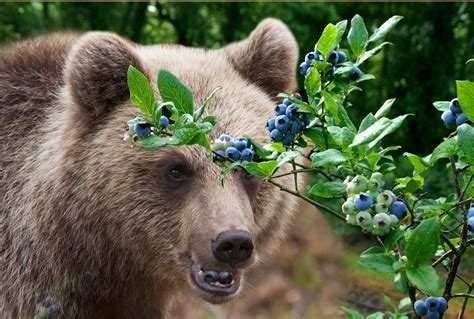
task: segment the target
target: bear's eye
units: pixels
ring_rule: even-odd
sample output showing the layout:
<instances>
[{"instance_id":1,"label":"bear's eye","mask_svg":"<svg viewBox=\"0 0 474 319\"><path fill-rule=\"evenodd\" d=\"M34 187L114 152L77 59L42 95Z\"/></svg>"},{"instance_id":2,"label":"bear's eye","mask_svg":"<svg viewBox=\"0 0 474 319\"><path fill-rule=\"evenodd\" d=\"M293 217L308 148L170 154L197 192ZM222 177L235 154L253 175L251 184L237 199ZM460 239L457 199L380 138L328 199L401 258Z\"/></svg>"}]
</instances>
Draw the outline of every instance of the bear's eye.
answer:
<instances>
[{"instance_id":1,"label":"bear's eye","mask_svg":"<svg viewBox=\"0 0 474 319\"><path fill-rule=\"evenodd\" d=\"M173 167L169 170L168 175L171 180L178 182L184 181L186 178L186 176L183 169L181 167L177 166L175 167Z\"/></svg>"}]
</instances>

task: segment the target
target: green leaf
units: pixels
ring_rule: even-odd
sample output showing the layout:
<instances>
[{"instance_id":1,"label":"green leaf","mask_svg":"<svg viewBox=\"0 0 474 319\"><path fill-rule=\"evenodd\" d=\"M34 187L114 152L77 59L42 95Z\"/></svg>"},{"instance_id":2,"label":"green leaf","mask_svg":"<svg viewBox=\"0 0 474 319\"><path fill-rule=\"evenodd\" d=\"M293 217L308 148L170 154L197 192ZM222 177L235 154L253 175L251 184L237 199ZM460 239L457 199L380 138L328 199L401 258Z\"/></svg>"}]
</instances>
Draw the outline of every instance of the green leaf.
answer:
<instances>
[{"instance_id":1,"label":"green leaf","mask_svg":"<svg viewBox=\"0 0 474 319\"><path fill-rule=\"evenodd\" d=\"M410 282L420 289L426 292L431 295L436 295L437 291L439 288L439 278L434 268L429 264L421 264L413 267L407 267L406 274Z\"/></svg>"},{"instance_id":2,"label":"green leaf","mask_svg":"<svg viewBox=\"0 0 474 319\"><path fill-rule=\"evenodd\" d=\"M329 52L333 49L337 42L338 36L338 29L335 25L331 24L328 24L323 31L323 32L320 38L317 43L317 48L326 59L327 59L328 55Z\"/></svg>"},{"instance_id":3,"label":"green leaf","mask_svg":"<svg viewBox=\"0 0 474 319\"><path fill-rule=\"evenodd\" d=\"M130 65L127 72L127 81L130 92L130 99L132 103L140 109L143 114L147 115L152 117L154 115L155 101L153 90L151 86L147 77L137 69Z\"/></svg>"},{"instance_id":4,"label":"green leaf","mask_svg":"<svg viewBox=\"0 0 474 319\"><path fill-rule=\"evenodd\" d=\"M330 116L334 116L334 117L338 115L339 107L338 103L334 100L331 94L325 91L322 91L322 94L324 98L324 104Z\"/></svg>"},{"instance_id":5,"label":"green leaf","mask_svg":"<svg viewBox=\"0 0 474 319\"><path fill-rule=\"evenodd\" d=\"M312 155L312 167L323 167L336 166L343 163L348 161L350 159L344 155L339 151L334 149L328 149L328 150L318 153L314 153L314 155Z\"/></svg>"},{"instance_id":6,"label":"green leaf","mask_svg":"<svg viewBox=\"0 0 474 319\"><path fill-rule=\"evenodd\" d=\"M365 319L384 319L384 313L380 312L375 312L377 313L374 313L366 317L368 318Z\"/></svg>"},{"instance_id":7,"label":"green leaf","mask_svg":"<svg viewBox=\"0 0 474 319\"><path fill-rule=\"evenodd\" d=\"M438 218L434 217L423 221L412 231L406 235L405 239L406 245L406 255L410 265L417 265L429 262L436 252L439 243L440 235L440 226Z\"/></svg>"},{"instance_id":8,"label":"green leaf","mask_svg":"<svg viewBox=\"0 0 474 319\"><path fill-rule=\"evenodd\" d=\"M414 168L414 175L417 175L422 173L428 169L430 167L428 163L426 163L423 159L416 155L411 153L405 152L403 155L408 158L408 159Z\"/></svg>"},{"instance_id":9,"label":"green leaf","mask_svg":"<svg viewBox=\"0 0 474 319\"><path fill-rule=\"evenodd\" d=\"M346 314L348 319L365 319L365 317L360 313L354 310L344 307L342 307L342 308Z\"/></svg>"},{"instance_id":10,"label":"green leaf","mask_svg":"<svg viewBox=\"0 0 474 319\"><path fill-rule=\"evenodd\" d=\"M329 126L327 129L330 135L334 141L337 145L343 148L345 148L351 143L354 138L355 134L349 129L347 127Z\"/></svg>"},{"instance_id":11,"label":"green leaf","mask_svg":"<svg viewBox=\"0 0 474 319\"><path fill-rule=\"evenodd\" d=\"M443 112L447 110L449 110L450 101L435 101L437 102L433 102L433 106L439 111Z\"/></svg>"},{"instance_id":12,"label":"green leaf","mask_svg":"<svg viewBox=\"0 0 474 319\"><path fill-rule=\"evenodd\" d=\"M150 122L141 114L135 117L135 118L128 121L127 124L146 124Z\"/></svg>"},{"instance_id":13,"label":"green leaf","mask_svg":"<svg viewBox=\"0 0 474 319\"><path fill-rule=\"evenodd\" d=\"M457 89L457 96L463 112L468 118L469 120L474 121L474 82L466 81L456 81Z\"/></svg>"},{"instance_id":14,"label":"green leaf","mask_svg":"<svg viewBox=\"0 0 474 319\"><path fill-rule=\"evenodd\" d=\"M346 185L341 182L334 181L330 181L328 182L318 183L312 186L310 190L309 191L310 194L321 197L326 198L339 198L345 195L346 193Z\"/></svg>"},{"instance_id":15,"label":"green leaf","mask_svg":"<svg viewBox=\"0 0 474 319\"><path fill-rule=\"evenodd\" d=\"M224 180L227 174L231 171L236 167L242 166L243 165L239 162L231 162L226 168L221 171L220 178L221 183L222 187L224 184Z\"/></svg>"},{"instance_id":16,"label":"green leaf","mask_svg":"<svg viewBox=\"0 0 474 319\"><path fill-rule=\"evenodd\" d=\"M378 272L387 273L394 273L393 266L392 266L395 260L396 259L389 255L381 248L379 247L372 247L365 251L361 254L359 263L363 266L370 269L374 270Z\"/></svg>"},{"instance_id":17,"label":"green leaf","mask_svg":"<svg viewBox=\"0 0 474 319\"><path fill-rule=\"evenodd\" d=\"M398 129L402 124L407 117L413 115L411 114L405 114L392 119L390 125L379 135L371 142L369 144L369 148L371 148L375 146L386 136L392 133Z\"/></svg>"},{"instance_id":18,"label":"green leaf","mask_svg":"<svg viewBox=\"0 0 474 319\"><path fill-rule=\"evenodd\" d=\"M408 290L406 274L405 272L401 272L394 275L394 283L395 287L399 292L403 294L407 294Z\"/></svg>"},{"instance_id":19,"label":"green leaf","mask_svg":"<svg viewBox=\"0 0 474 319\"><path fill-rule=\"evenodd\" d=\"M217 118L214 116L209 116L205 117L202 121L204 123L209 123L213 125L213 126L217 124Z\"/></svg>"},{"instance_id":20,"label":"green leaf","mask_svg":"<svg viewBox=\"0 0 474 319\"><path fill-rule=\"evenodd\" d=\"M286 163L290 162L296 158L302 155L301 152L297 151L286 151L278 156L277 160L278 162L278 168Z\"/></svg>"},{"instance_id":21,"label":"green leaf","mask_svg":"<svg viewBox=\"0 0 474 319\"><path fill-rule=\"evenodd\" d=\"M218 91L222 89L222 87L216 87L218 88L214 89L212 93L206 98L201 106L193 113L193 117L194 121L195 121L199 120L202 115L203 114L206 107L211 103L213 98Z\"/></svg>"},{"instance_id":22,"label":"green leaf","mask_svg":"<svg viewBox=\"0 0 474 319\"><path fill-rule=\"evenodd\" d=\"M347 27L348 21L346 20L342 20L337 23L336 26L338 30L338 35L336 44L339 44L342 39L343 36Z\"/></svg>"},{"instance_id":23,"label":"green leaf","mask_svg":"<svg viewBox=\"0 0 474 319\"><path fill-rule=\"evenodd\" d=\"M339 107L338 117L339 123L348 128L352 131L355 132L357 131L355 126L351 119L350 118L346 110L342 104L339 104L340 108Z\"/></svg>"},{"instance_id":24,"label":"green leaf","mask_svg":"<svg viewBox=\"0 0 474 319\"><path fill-rule=\"evenodd\" d=\"M263 177L271 177L273 174L278 165L278 161L274 160L270 161L258 162L251 162L244 164L244 167L251 175Z\"/></svg>"},{"instance_id":25,"label":"green leaf","mask_svg":"<svg viewBox=\"0 0 474 319\"><path fill-rule=\"evenodd\" d=\"M474 127L473 127L468 124L463 124L457 127L457 131L458 135L457 142L463 152L470 160L474 160Z\"/></svg>"},{"instance_id":26,"label":"green leaf","mask_svg":"<svg viewBox=\"0 0 474 319\"><path fill-rule=\"evenodd\" d=\"M404 236L405 232L398 228L397 228L390 232L389 236L385 239L384 244L387 250L391 250L400 239Z\"/></svg>"},{"instance_id":27,"label":"green leaf","mask_svg":"<svg viewBox=\"0 0 474 319\"><path fill-rule=\"evenodd\" d=\"M267 150L249 136L245 135L247 136L244 136L250 143L253 147L257 155L262 158L266 159L274 153L273 151Z\"/></svg>"},{"instance_id":28,"label":"green leaf","mask_svg":"<svg viewBox=\"0 0 474 319\"><path fill-rule=\"evenodd\" d=\"M312 68L312 69L308 75L306 75L304 84L306 92L307 92L309 101L311 106L313 106L317 105L318 100L317 99L317 93L320 91L321 87L321 80L320 73L314 68Z\"/></svg>"},{"instance_id":29,"label":"green leaf","mask_svg":"<svg viewBox=\"0 0 474 319\"><path fill-rule=\"evenodd\" d=\"M448 138L437 146L433 151L433 152L430 158L430 165L434 165L438 160L444 158L448 158L455 155L458 151L459 149L456 138Z\"/></svg>"},{"instance_id":30,"label":"green leaf","mask_svg":"<svg viewBox=\"0 0 474 319\"><path fill-rule=\"evenodd\" d=\"M368 41L370 42L374 42L383 39L386 35L389 32L394 28L399 21L403 19L403 18L404 17L395 15L390 18L386 21L377 29L375 31L370 37Z\"/></svg>"},{"instance_id":31,"label":"green leaf","mask_svg":"<svg viewBox=\"0 0 474 319\"><path fill-rule=\"evenodd\" d=\"M377 121L377 118L371 113L369 113L362 121L359 127L358 133L360 133L362 132L372 125Z\"/></svg>"},{"instance_id":32,"label":"green leaf","mask_svg":"<svg viewBox=\"0 0 474 319\"><path fill-rule=\"evenodd\" d=\"M354 147L359 145L366 144L374 140L380 135L391 125L392 121L387 118L380 118L382 119L378 120L373 124L363 131L355 135L354 139L350 147Z\"/></svg>"},{"instance_id":33,"label":"green leaf","mask_svg":"<svg viewBox=\"0 0 474 319\"><path fill-rule=\"evenodd\" d=\"M378 53L383 50L384 47L391 44L390 42L383 42L383 43L372 49L363 53L360 57L358 61L357 60L357 65L360 65L367 60Z\"/></svg>"},{"instance_id":34,"label":"green leaf","mask_svg":"<svg viewBox=\"0 0 474 319\"><path fill-rule=\"evenodd\" d=\"M352 50L357 57L360 57L365 50L367 44L368 38L368 32L365 26L364 21L360 15L356 14L351 21L351 27L348 34L347 39L350 46Z\"/></svg>"},{"instance_id":35,"label":"green leaf","mask_svg":"<svg viewBox=\"0 0 474 319\"><path fill-rule=\"evenodd\" d=\"M171 73L165 70L161 69L158 73L158 87L162 98L165 102L172 101L176 107L180 114L193 114L194 107L193 96L189 88L185 86L182 82Z\"/></svg>"},{"instance_id":36,"label":"green leaf","mask_svg":"<svg viewBox=\"0 0 474 319\"><path fill-rule=\"evenodd\" d=\"M391 109L392 106L396 100L397 99L393 98L385 101L384 103L379 109L374 116L375 116L376 119L379 119L387 115Z\"/></svg>"}]
</instances>

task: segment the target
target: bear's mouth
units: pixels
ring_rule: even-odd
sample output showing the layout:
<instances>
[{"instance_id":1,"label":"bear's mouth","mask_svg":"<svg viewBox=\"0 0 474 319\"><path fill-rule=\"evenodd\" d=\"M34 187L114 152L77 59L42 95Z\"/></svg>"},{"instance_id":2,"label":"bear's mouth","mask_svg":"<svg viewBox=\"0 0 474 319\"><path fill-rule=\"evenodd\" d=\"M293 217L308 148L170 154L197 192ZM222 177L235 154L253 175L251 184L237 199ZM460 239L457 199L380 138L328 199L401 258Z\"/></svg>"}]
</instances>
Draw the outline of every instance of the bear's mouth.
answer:
<instances>
[{"instance_id":1,"label":"bear's mouth","mask_svg":"<svg viewBox=\"0 0 474 319\"><path fill-rule=\"evenodd\" d=\"M238 270L224 271L221 272L210 269L204 269L200 264L193 262L191 268L191 278L194 284L203 292L205 292L204 298L208 301L212 303L218 303L223 302L222 298L229 297L236 293L240 287L241 279L241 275ZM221 276L227 276L228 283L226 282L223 283L218 280L213 281L209 280L205 280L205 276L210 272L212 272Z\"/></svg>"}]
</instances>

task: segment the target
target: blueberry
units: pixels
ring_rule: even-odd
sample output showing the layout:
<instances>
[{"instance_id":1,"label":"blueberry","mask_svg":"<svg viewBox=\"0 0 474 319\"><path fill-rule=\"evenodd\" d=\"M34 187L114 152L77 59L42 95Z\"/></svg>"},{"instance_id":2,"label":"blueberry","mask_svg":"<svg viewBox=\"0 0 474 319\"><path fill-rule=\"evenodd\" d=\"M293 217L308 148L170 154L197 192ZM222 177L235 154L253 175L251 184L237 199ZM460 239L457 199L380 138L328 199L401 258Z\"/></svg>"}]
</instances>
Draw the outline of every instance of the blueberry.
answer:
<instances>
[{"instance_id":1,"label":"blueberry","mask_svg":"<svg viewBox=\"0 0 474 319\"><path fill-rule=\"evenodd\" d=\"M47 314L45 318L46 319L54 319L59 317L60 311L59 306L55 305L53 305L47 308Z\"/></svg>"},{"instance_id":2,"label":"blueberry","mask_svg":"<svg viewBox=\"0 0 474 319\"><path fill-rule=\"evenodd\" d=\"M456 124L456 114L450 111L451 110L447 110L442 113L441 118L443 123L446 128L451 129L455 128Z\"/></svg>"},{"instance_id":3,"label":"blueberry","mask_svg":"<svg viewBox=\"0 0 474 319\"><path fill-rule=\"evenodd\" d=\"M247 140L243 138L241 138L234 142L234 147L238 149L237 150L241 151L245 149L246 147L247 149Z\"/></svg>"},{"instance_id":4,"label":"blueberry","mask_svg":"<svg viewBox=\"0 0 474 319\"><path fill-rule=\"evenodd\" d=\"M279 130L277 129L275 129L270 132L271 137L272 141L276 142L280 142L283 138L283 133Z\"/></svg>"},{"instance_id":5,"label":"blueberry","mask_svg":"<svg viewBox=\"0 0 474 319\"><path fill-rule=\"evenodd\" d=\"M123 141L127 142L131 142L132 138L129 133L128 131L126 132L125 133L123 139Z\"/></svg>"},{"instance_id":6,"label":"blueberry","mask_svg":"<svg viewBox=\"0 0 474 319\"><path fill-rule=\"evenodd\" d=\"M361 211L369 209L372 205L372 197L369 195L365 193L359 193L355 198L354 204L356 209Z\"/></svg>"},{"instance_id":7,"label":"blueberry","mask_svg":"<svg viewBox=\"0 0 474 319\"><path fill-rule=\"evenodd\" d=\"M417 315L420 316L424 316L426 315L428 310L427 309L423 300L417 300L414 304L414 308Z\"/></svg>"},{"instance_id":8,"label":"blueberry","mask_svg":"<svg viewBox=\"0 0 474 319\"><path fill-rule=\"evenodd\" d=\"M302 100L302 96L298 93L294 93L290 95L293 95L291 96L297 99Z\"/></svg>"},{"instance_id":9,"label":"blueberry","mask_svg":"<svg viewBox=\"0 0 474 319\"><path fill-rule=\"evenodd\" d=\"M391 226L396 226L399 222L398 216L397 218L395 215L391 214L389 215L390 219Z\"/></svg>"},{"instance_id":10,"label":"blueberry","mask_svg":"<svg viewBox=\"0 0 474 319\"><path fill-rule=\"evenodd\" d=\"M253 160L254 152L253 150L249 148L246 148L242 150L241 157L242 161L246 161L251 162Z\"/></svg>"},{"instance_id":11,"label":"blueberry","mask_svg":"<svg viewBox=\"0 0 474 319\"><path fill-rule=\"evenodd\" d=\"M355 208L353 201L347 200L343 203L343 204L341 208L344 213L350 215L354 214Z\"/></svg>"},{"instance_id":12,"label":"blueberry","mask_svg":"<svg viewBox=\"0 0 474 319\"><path fill-rule=\"evenodd\" d=\"M310 117L308 113L300 113L300 115L299 116L304 125L304 126L308 126L309 125L311 121Z\"/></svg>"},{"instance_id":13,"label":"blueberry","mask_svg":"<svg viewBox=\"0 0 474 319\"><path fill-rule=\"evenodd\" d=\"M275 118L270 118L267 122L266 126L267 128L270 132L274 129L276 128L275 125Z\"/></svg>"},{"instance_id":14,"label":"blueberry","mask_svg":"<svg viewBox=\"0 0 474 319\"><path fill-rule=\"evenodd\" d=\"M382 191L377 197L377 203L382 203L387 205L387 207L391 205L393 202L393 198L389 192L385 190L386 191Z\"/></svg>"},{"instance_id":15,"label":"blueberry","mask_svg":"<svg viewBox=\"0 0 474 319\"><path fill-rule=\"evenodd\" d=\"M439 302L437 298L435 297L428 297L425 301L425 306L426 306L428 310L435 311L437 311L439 307Z\"/></svg>"},{"instance_id":16,"label":"blueberry","mask_svg":"<svg viewBox=\"0 0 474 319\"><path fill-rule=\"evenodd\" d=\"M229 272L220 272L218 276L218 280L220 284L226 285L231 284L233 280L233 275Z\"/></svg>"},{"instance_id":17,"label":"blueberry","mask_svg":"<svg viewBox=\"0 0 474 319\"><path fill-rule=\"evenodd\" d=\"M453 98L455 99L452 99L449 105L449 108L453 113L458 114L462 113L462 111L461 107L457 98Z\"/></svg>"},{"instance_id":18,"label":"blueberry","mask_svg":"<svg viewBox=\"0 0 474 319\"><path fill-rule=\"evenodd\" d=\"M310 74L310 73L313 68L314 67L308 67L308 68L305 74L306 75Z\"/></svg>"},{"instance_id":19,"label":"blueberry","mask_svg":"<svg viewBox=\"0 0 474 319\"><path fill-rule=\"evenodd\" d=\"M345 53L342 51L338 51L338 63L343 63L347 61L347 57Z\"/></svg>"},{"instance_id":20,"label":"blueberry","mask_svg":"<svg viewBox=\"0 0 474 319\"><path fill-rule=\"evenodd\" d=\"M455 122L456 120L456 125L458 126L463 124L467 122L468 122L468 120L467 116L463 113L459 114L457 114L456 118Z\"/></svg>"},{"instance_id":21,"label":"blueberry","mask_svg":"<svg viewBox=\"0 0 474 319\"><path fill-rule=\"evenodd\" d=\"M214 283L218 281L218 276L217 272L211 271L207 271L204 276L204 281L208 283L209 284Z\"/></svg>"},{"instance_id":22,"label":"blueberry","mask_svg":"<svg viewBox=\"0 0 474 319\"><path fill-rule=\"evenodd\" d=\"M286 110L288 106L285 104L282 104L278 105L275 109L275 113L277 116L281 115L285 115Z\"/></svg>"},{"instance_id":23,"label":"blueberry","mask_svg":"<svg viewBox=\"0 0 474 319\"><path fill-rule=\"evenodd\" d=\"M346 220L347 223L353 225L357 225L357 219L356 215L347 215L345 220Z\"/></svg>"},{"instance_id":24,"label":"blueberry","mask_svg":"<svg viewBox=\"0 0 474 319\"><path fill-rule=\"evenodd\" d=\"M138 137L142 137L147 136L151 134L151 127L147 124L136 124L134 128L135 133Z\"/></svg>"},{"instance_id":25,"label":"blueberry","mask_svg":"<svg viewBox=\"0 0 474 319\"><path fill-rule=\"evenodd\" d=\"M448 306L448 304L445 298L443 297L438 297L437 300L438 298L439 307L438 311L441 313L443 313L447 310Z\"/></svg>"},{"instance_id":26,"label":"blueberry","mask_svg":"<svg viewBox=\"0 0 474 319\"><path fill-rule=\"evenodd\" d=\"M362 71L359 68L355 67L348 75L348 77L351 81L355 81L359 79L362 75Z\"/></svg>"},{"instance_id":27,"label":"blueberry","mask_svg":"<svg viewBox=\"0 0 474 319\"><path fill-rule=\"evenodd\" d=\"M167 128L169 124L169 119L167 117L163 116L160 117L159 126L162 128Z\"/></svg>"},{"instance_id":28,"label":"blueberry","mask_svg":"<svg viewBox=\"0 0 474 319\"><path fill-rule=\"evenodd\" d=\"M440 315L438 311L429 310L427 313L427 318L430 319L439 319Z\"/></svg>"},{"instance_id":29,"label":"blueberry","mask_svg":"<svg viewBox=\"0 0 474 319\"><path fill-rule=\"evenodd\" d=\"M233 141L233 139L230 135L226 134L221 134L219 138L219 140L223 141L224 142L228 142Z\"/></svg>"},{"instance_id":30,"label":"blueberry","mask_svg":"<svg viewBox=\"0 0 474 319\"><path fill-rule=\"evenodd\" d=\"M219 155L216 155L216 160L219 161L224 161L225 159L225 151L223 150L218 150L215 152Z\"/></svg>"},{"instance_id":31,"label":"blueberry","mask_svg":"<svg viewBox=\"0 0 474 319\"><path fill-rule=\"evenodd\" d=\"M285 133L283 137L282 142L284 145L289 145L293 142L295 137L294 134L290 133Z\"/></svg>"},{"instance_id":32,"label":"blueberry","mask_svg":"<svg viewBox=\"0 0 474 319\"><path fill-rule=\"evenodd\" d=\"M314 52L310 52L306 54L305 58L305 62L309 65L310 65L312 60L314 60L316 56L315 56Z\"/></svg>"},{"instance_id":33,"label":"blueberry","mask_svg":"<svg viewBox=\"0 0 474 319\"><path fill-rule=\"evenodd\" d=\"M211 150L215 152L219 151L217 150L221 150L225 151L226 147L226 143L219 139L216 139L211 145Z\"/></svg>"},{"instance_id":34,"label":"blueberry","mask_svg":"<svg viewBox=\"0 0 474 319\"><path fill-rule=\"evenodd\" d=\"M387 213L389 208L389 206L387 204L383 203L378 203L375 205L375 209L376 213Z\"/></svg>"},{"instance_id":35,"label":"blueberry","mask_svg":"<svg viewBox=\"0 0 474 319\"><path fill-rule=\"evenodd\" d=\"M280 115L276 117L275 121L275 125L277 129L284 133L287 132L290 127L291 123L289 119L286 115Z\"/></svg>"},{"instance_id":36,"label":"blueberry","mask_svg":"<svg viewBox=\"0 0 474 319\"><path fill-rule=\"evenodd\" d=\"M468 231L472 233L474 233L474 217L470 217L467 222Z\"/></svg>"},{"instance_id":37,"label":"blueberry","mask_svg":"<svg viewBox=\"0 0 474 319\"><path fill-rule=\"evenodd\" d=\"M299 67L299 71L301 75L305 75L309 66L306 62L302 62Z\"/></svg>"},{"instance_id":38,"label":"blueberry","mask_svg":"<svg viewBox=\"0 0 474 319\"><path fill-rule=\"evenodd\" d=\"M283 101L283 105L284 104L288 106L293 103L288 99L286 97Z\"/></svg>"},{"instance_id":39,"label":"blueberry","mask_svg":"<svg viewBox=\"0 0 474 319\"><path fill-rule=\"evenodd\" d=\"M374 227L380 230L382 234L386 232L390 229L392 223L390 217L390 216L385 213L379 213L374 216L373 221Z\"/></svg>"},{"instance_id":40,"label":"blueberry","mask_svg":"<svg viewBox=\"0 0 474 319\"><path fill-rule=\"evenodd\" d=\"M466 214L467 214L467 219L471 218L469 217L474 217L474 207L470 207L472 208L469 208Z\"/></svg>"},{"instance_id":41,"label":"blueberry","mask_svg":"<svg viewBox=\"0 0 474 319\"><path fill-rule=\"evenodd\" d=\"M372 217L369 212L365 211L361 211L356 215L358 225L359 225L364 228L369 228L372 224Z\"/></svg>"},{"instance_id":42,"label":"blueberry","mask_svg":"<svg viewBox=\"0 0 474 319\"><path fill-rule=\"evenodd\" d=\"M293 105L288 106L288 108L286 110L286 115L289 119L294 120L298 117L298 113L299 107L295 105L291 104Z\"/></svg>"},{"instance_id":43,"label":"blueberry","mask_svg":"<svg viewBox=\"0 0 474 319\"><path fill-rule=\"evenodd\" d=\"M379 188L384 186L383 176L380 172L376 172L372 174L369 181L368 188L371 190L378 190Z\"/></svg>"},{"instance_id":44,"label":"blueberry","mask_svg":"<svg viewBox=\"0 0 474 319\"><path fill-rule=\"evenodd\" d=\"M228 147L225 152L225 156L235 161L239 159L240 157L240 153L238 149L232 146L230 147Z\"/></svg>"},{"instance_id":45,"label":"blueberry","mask_svg":"<svg viewBox=\"0 0 474 319\"><path fill-rule=\"evenodd\" d=\"M290 128L290 132L294 134L300 133L303 127L303 124L301 120L297 119L293 121Z\"/></svg>"},{"instance_id":46,"label":"blueberry","mask_svg":"<svg viewBox=\"0 0 474 319\"><path fill-rule=\"evenodd\" d=\"M399 220L401 220L406 217L407 212L407 208L405 203L401 201L394 201L390 207L390 210L391 214L395 215Z\"/></svg>"},{"instance_id":47,"label":"blueberry","mask_svg":"<svg viewBox=\"0 0 474 319\"><path fill-rule=\"evenodd\" d=\"M338 60L339 56L337 51L333 50L329 53L329 55L327 61L332 64L337 64L338 62Z\"/></svg>"},{"instance_id":48,"label":"blueberry","mask_svg":"<svg viewBox=\"0 0 474 319\"><path fill-rule=\"evenodd\" d=\"M348 186L348 190L353 194L356 194L361 193L367 191L368 187L368 182L365 176L361 175L356 175L351 181Z\"/></svg>"}]
</instances>

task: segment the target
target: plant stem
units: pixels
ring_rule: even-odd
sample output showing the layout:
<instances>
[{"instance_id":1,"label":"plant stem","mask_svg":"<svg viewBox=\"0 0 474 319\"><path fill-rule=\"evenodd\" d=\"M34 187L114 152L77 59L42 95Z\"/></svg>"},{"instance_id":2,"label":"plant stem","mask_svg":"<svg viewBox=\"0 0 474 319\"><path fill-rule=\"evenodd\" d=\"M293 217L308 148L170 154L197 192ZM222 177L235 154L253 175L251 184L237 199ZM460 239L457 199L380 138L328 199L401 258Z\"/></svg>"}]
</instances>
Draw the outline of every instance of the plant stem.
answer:
<instances>
[{"instance_id":1,"label":"plant stem","mask_svg":"<svg viewBox=\"0 0 474 319\"><path fill-rule=\"evenodd\" d=\"M474 295L470 295L472 291L473 286L473 282L472 281L469 287L467 292L467 296L465 296L462 307L459 313L458 318L458 319L462 319L464 315L465 310L467 306L467 304L469 300L469 298L474 298ZM453 295L456 297L456 294ZM471 296L473 297L468 297Z\"/></svg>"}]
</instances>

